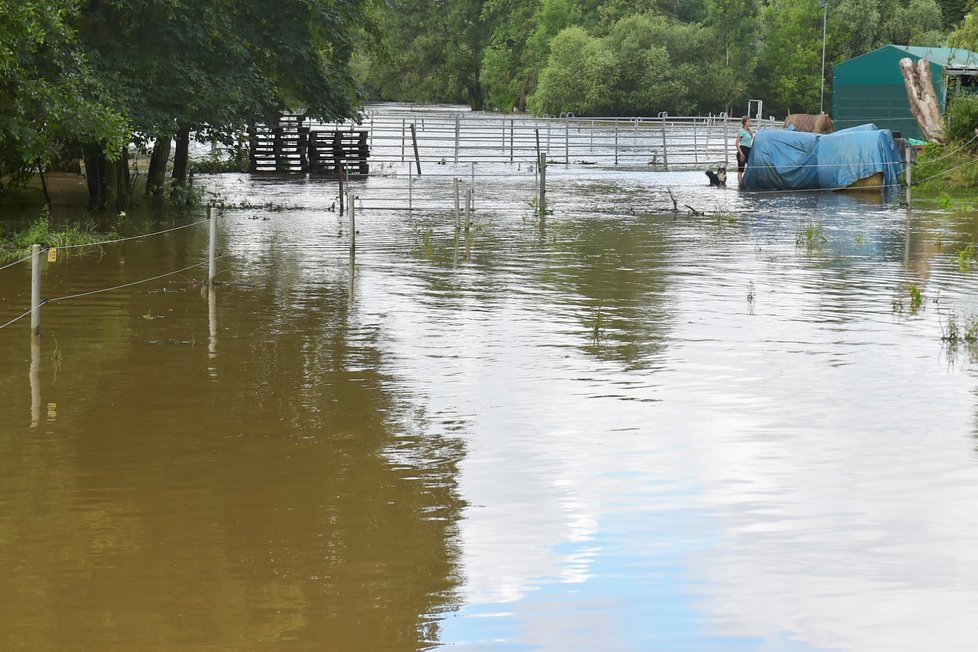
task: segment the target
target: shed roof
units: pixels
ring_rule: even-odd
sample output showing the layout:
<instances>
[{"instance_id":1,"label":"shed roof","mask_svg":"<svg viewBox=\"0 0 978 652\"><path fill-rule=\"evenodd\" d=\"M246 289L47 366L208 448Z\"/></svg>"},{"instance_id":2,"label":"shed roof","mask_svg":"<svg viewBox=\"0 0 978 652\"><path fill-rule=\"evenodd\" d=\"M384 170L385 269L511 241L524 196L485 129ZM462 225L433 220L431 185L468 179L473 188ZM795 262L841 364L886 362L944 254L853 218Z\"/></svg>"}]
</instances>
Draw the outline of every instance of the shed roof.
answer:
<instances>
[{"instance_id":1,"label":"shed roof","mask_svg":"<svg viewBox=\"0 0 978 652\"><path fill-rule=\"evenodd\" d=\"M973 74L978 73L978 53L962 48L935 48L916 45L897 45L892 43L839 63L835 67L843 66L851 62L857 62L864 57L871 59L887 51L899 50L914 59L926 59L933 64L942 67L947 74Z\"/></svg>"},{"instance_id":2,"label":"shed roof","mask_svg":"<svg viewBox=\"0 0 978 652\"><path fill-rule=\"evenodd\" d=\"M944 68L946 72L952 73L956 71L978 71L978 53L962 48L930 47L897 45L893 43L892 47L900 49L917 58L925 58L929 61Z\"/></svg>"}]
</instances>

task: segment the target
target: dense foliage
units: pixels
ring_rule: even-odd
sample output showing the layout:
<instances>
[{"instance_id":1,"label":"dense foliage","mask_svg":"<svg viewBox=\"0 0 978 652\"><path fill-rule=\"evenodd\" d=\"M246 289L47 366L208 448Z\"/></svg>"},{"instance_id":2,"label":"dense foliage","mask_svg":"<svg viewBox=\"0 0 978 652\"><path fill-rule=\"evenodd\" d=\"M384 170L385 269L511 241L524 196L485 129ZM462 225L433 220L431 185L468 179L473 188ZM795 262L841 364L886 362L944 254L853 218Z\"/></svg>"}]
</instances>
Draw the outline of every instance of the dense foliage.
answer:
<instances>
[{"instance_id":1,"label":"dense foliage","mask_svg":"<svg viewBox=\"0 0 978 652\"><path fill-rule=\"evenodd\" d=\"M815 0L280 0L24 0L0 3L0 188L63 159L84 158L93 204L104 205L129 193L128 142L153 147L147 189L162 191L171 138L177 142L174 182L185 179L188 143L192 133L229 141L243 126L298 108L325 120L355 115L365 92L370 99L467 103L476 109L529 110L539 113L643 115L744 111L750 98L764 99L765 113L812 112L830 104L830 83L822 94L823 21L826 17L827 80L834 64L885 44L952 45L978 50L978 9L968 0L829 0L826 10Z\"/></svg>"},{"instance_id":2,"label":"dense foliage","mask_svg":"<svg viewBox=\"0 0 978 652\"><path fill-rule=\"evenodd\" d=\"M123 193L128 180L124 143L164 142L167 155L171 138L177 137L178 176L186 173L186 144L190 133L203 133L226 139L249 123L277 116L281 111L303 109L316 118L333 119L354 116L361 99L349 64L356 45L376 41L373 0L145 0L22 0L0 3L0 173L10 179L27 171L42 168L67 150L85 158L90 192L96 204L104 204L108 195Z\"/></svg>"},{"instance_id":3,"label":"dense foliage","mask_svg":"<svg viewBox=\"0 0 978 652\"><path fill-rule=\"evenodd\" d=\"M817 0L583 0L462 0L450 3L439 0L392 0L381 18L389 38L389 55L362 58L358 69L372 98L429 102L468 102L474 109L531 110L538 113L629 114L743 112L750 98L762 98L770 113L815 112L830 103L832 65L889 43L944 46L952 29L962 44L973 44L975 13L965 16L969 0L829 0L825 12ZM826 89L822 97L823 17L826 31Z\"/></svg>"}]
</instances>

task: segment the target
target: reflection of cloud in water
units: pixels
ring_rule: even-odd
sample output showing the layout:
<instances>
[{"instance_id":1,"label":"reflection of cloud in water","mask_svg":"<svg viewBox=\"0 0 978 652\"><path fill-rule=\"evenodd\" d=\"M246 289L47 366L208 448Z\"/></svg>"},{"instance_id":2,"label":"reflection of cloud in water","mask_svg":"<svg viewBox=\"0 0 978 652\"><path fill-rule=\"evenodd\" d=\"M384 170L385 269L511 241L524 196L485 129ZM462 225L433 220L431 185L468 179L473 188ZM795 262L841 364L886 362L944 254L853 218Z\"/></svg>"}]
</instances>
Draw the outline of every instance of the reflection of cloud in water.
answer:
<instances>
[{"instance_id":1,"label":"reflection of cloud in water","mask_svg":"<svg viewBox=\"0 0 978 652\"><path fill-rule=\"evenodd\" d=\"M879 348L850 346L845 330L826 333L819 321L793 321L788 341L775 319L752 319L750 333L724 333L719 343L686 353L689 376L663 386L679 390L663 399L674 409L688 403L681 438L690 448L683 466L720 523L719 542L688 557L702 592L698 605L720 635L772 637L785 630L817 647L848 650L965 649L964 641L974 641L973 627L960 616L974 610L974 587L978 574L978 514L974 509L978 477L968 437L940 437L933 424L955 422L949 412L967 413L968 384L942 377L937 388L921 385L921 369L932 362L910 354L878 360ZM840 367L803 364L802 357L834 357L845 351L848 363ZM713 337L725 327L715 318L696 325L696 332ZM915 393L942 396L942 401L926 405L915 399L913 412L902 405ZM766 309L777 316L780 297L768 297ZM763 346L763 354L737 353L737 348Z\"/></svg>"}]
</instances>

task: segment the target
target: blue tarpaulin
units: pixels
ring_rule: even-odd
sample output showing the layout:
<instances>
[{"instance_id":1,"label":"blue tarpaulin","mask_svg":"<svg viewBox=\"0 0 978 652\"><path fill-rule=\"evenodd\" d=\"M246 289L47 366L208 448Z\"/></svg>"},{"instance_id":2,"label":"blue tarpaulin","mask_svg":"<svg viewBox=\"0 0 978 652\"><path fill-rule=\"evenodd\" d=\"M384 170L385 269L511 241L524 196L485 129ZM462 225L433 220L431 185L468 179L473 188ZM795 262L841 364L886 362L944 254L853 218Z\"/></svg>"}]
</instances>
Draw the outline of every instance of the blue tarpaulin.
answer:
<instances>
[{"instance_id":1,"label":"blue tarpaulin","mask_svg":"<svg viewBox=\"0 0 978 652\"><path fill-rule=\"evenodd\" d=\"M764 129L756 133L741 187L742 191L840 189L879 172L883 172L883 186L897 185L903 169L900 153L891 132L871 124L867 124L828 134L817 134L787 130Z\"/></svg>"}]
</instances>

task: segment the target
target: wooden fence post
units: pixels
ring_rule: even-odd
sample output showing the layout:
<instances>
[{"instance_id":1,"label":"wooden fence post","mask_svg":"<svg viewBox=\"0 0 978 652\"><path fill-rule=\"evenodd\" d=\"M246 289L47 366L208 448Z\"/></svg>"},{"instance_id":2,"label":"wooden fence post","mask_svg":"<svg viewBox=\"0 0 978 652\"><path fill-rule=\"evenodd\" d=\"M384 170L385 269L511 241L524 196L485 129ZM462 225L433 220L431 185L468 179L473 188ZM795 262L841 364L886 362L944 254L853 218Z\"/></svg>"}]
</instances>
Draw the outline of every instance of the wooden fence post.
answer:
<instances>
[{"instance_id":1,"label":"wooden fence post","mask_svg":"<svg viewBox=\"0 0 978 652\"><path fill-rule=\"evenodd\" d=\"M417 172L419 176L422 174L421 169L421 164L420 160L417 140L416 127L415 123L411 123L411 132L414 154L417 168Z\"/></svg>"},{"instance_id":2,"label":"wooden fence post","mask_svg":"<svg viewBox=\"0 0 978 652\"><path fill-rule=\"evenodd\" d=\"M539 208L539 215L541 220L545 219L546 209L546 177L547 153L541 153L538 160L539 176L540 181L539 188L539 196L538 200Z\"/></svg>"}]
</instances>

